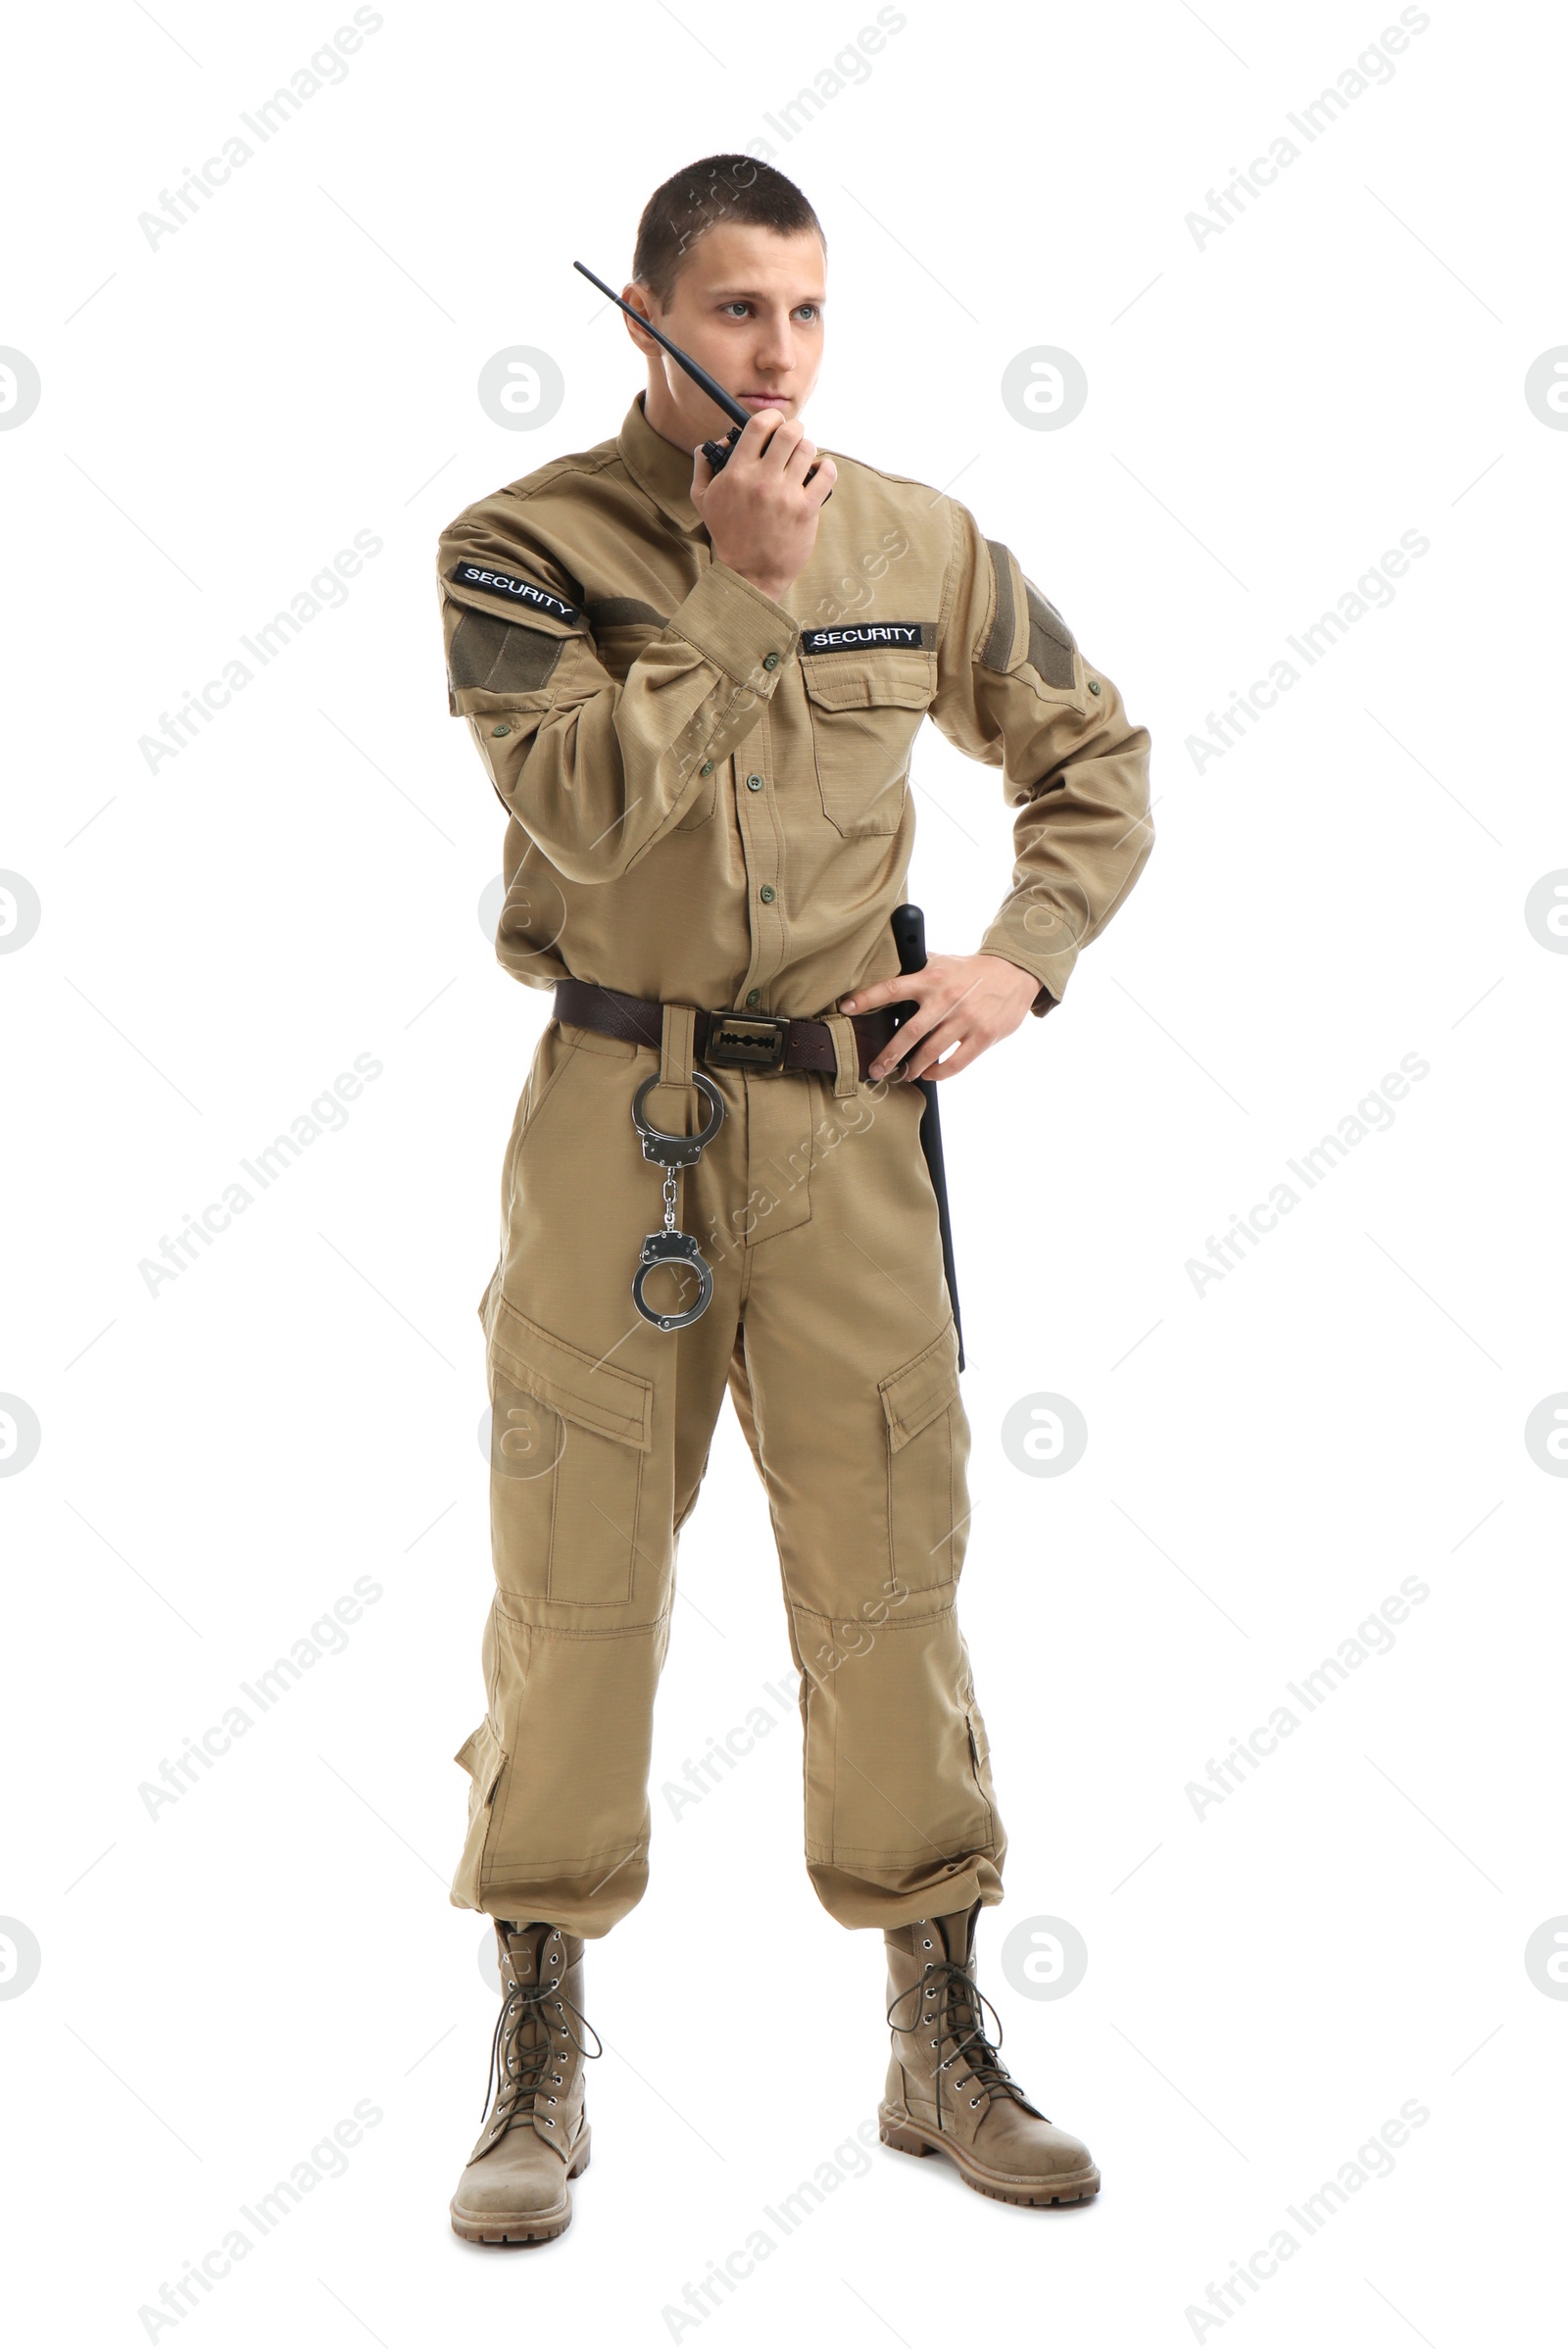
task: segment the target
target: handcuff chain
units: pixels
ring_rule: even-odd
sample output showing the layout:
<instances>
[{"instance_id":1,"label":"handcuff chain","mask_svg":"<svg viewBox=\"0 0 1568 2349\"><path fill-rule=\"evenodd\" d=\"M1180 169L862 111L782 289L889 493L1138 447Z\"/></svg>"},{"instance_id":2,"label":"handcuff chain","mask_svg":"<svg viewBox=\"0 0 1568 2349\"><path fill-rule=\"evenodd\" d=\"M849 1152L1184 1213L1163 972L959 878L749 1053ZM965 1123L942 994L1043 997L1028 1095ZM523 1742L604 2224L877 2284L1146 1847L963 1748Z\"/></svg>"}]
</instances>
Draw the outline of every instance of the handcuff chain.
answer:
<instances>
[{"instance_id":1,"label":"handcuff chain","mask_svg":"<svg viewBox=\"0 0 1568 2349\"><path fill-rule=\"evenodd\" d=\"M645 1237L632 1284L633 1300L644 1318L665 1333L686 1328L706 1310L713 1291L713 1278L695 1238L680 1231L676 1221L678 1171L683 1166L695 1167L725 1117L724 1100L710 1078L694 1070L691 1080L707 1103L711 1115L697 1135L670 1134L646 1122L643 1105L651 1092L663 1080L657 1070L638 1086L632 1104L632 1119L641 1140L644 1157L662 1167L663 1228ZM695 1273L700 1284L697 1303L683 1313L662 1314L645 1302L642 1286L653 1270L672 1263Z\"/></svg>"}]
</instances>

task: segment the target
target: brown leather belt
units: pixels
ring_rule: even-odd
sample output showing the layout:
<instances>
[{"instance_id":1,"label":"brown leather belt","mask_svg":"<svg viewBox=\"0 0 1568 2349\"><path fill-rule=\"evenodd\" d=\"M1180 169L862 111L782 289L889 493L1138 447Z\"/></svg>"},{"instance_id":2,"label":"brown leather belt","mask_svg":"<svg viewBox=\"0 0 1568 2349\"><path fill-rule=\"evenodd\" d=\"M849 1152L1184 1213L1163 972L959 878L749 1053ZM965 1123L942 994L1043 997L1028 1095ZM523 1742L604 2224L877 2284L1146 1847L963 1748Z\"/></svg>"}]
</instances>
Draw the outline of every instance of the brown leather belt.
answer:
<instances>
[{"instance_id":1,"label":"brown leather belt","mask_svg":"<svg viewBox=\"0 0 1568 2349\"><path fill-rule=\"evenodd\" d=\"M695 1009L693 1056L714 1066L810 1071L833 1075L837 1065L832 1033L826 1021L738 1009L712 1012ZM554 1012L558 1020L661 1050L663 1003L569 977L554 984ZM871 1062L896 1032L898 1023L890 1006L849 1016L857 1038L858 1075L865 1078Z\"/></svg>"}]
</instances>

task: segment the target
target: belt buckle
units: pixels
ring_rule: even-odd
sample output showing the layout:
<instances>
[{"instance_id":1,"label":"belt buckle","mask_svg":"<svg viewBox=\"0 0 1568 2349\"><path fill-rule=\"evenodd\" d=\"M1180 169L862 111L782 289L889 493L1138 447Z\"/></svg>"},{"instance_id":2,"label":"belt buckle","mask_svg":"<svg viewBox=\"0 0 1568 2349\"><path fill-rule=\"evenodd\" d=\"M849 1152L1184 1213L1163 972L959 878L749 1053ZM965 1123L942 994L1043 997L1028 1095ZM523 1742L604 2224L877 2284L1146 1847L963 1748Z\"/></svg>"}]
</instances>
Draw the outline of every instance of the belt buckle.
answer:
<instances>
[{"instance_id":1,"label":"belt buckle","mask_svg":"<svg viewBox=\"0 0 1568 2349\"><path fill-rule=\"evenodd\" d=\"M782 1068L788 1042L789 1019L784 1015L736 1011L710 1015L703 1058L712 1064L727 1067Z\"/></svg>"}]
</instances>

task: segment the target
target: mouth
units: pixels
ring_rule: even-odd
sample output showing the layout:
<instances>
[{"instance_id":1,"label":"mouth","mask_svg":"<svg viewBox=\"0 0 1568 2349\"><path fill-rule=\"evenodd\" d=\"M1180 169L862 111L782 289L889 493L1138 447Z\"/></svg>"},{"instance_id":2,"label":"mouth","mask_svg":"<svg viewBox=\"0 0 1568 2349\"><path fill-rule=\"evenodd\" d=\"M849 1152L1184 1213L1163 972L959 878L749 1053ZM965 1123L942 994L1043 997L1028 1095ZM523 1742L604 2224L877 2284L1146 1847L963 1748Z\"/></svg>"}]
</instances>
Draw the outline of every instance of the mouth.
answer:
<instances>
[{"instance_id":1,"label":"mouth","mask_svg":"<svg viewBox=\"0 0 1568 2349\"><path fill-rule=\"evenodd\" d=\"M742 403L754 409L772 406L781 409L786 409L790 404L789 396L776 393L751 392L741 392L735 395Z\"/></svg>"}]
</instances>

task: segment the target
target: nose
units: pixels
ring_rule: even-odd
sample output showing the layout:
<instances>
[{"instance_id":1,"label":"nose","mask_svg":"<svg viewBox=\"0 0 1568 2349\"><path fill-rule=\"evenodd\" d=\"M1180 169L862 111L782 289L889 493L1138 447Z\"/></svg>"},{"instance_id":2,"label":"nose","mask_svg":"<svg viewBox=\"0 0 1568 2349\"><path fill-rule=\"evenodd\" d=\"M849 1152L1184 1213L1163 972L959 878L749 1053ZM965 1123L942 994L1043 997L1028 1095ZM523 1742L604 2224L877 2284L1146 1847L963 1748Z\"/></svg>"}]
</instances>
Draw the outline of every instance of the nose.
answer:
<instances>
[{"instance_id":1,"label":"nose","mask_svg":"<svg viewBox=\"0 0 1568 2349\"><path fill-rule=\"evenodd\" d=\"M794 329L788 318L770 317L761 321L759 339L754 356L759 370L768 374L785 375L792 370L796 358Z\"/></svg>"}]
</instances>

